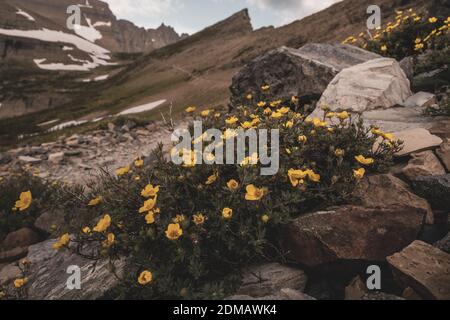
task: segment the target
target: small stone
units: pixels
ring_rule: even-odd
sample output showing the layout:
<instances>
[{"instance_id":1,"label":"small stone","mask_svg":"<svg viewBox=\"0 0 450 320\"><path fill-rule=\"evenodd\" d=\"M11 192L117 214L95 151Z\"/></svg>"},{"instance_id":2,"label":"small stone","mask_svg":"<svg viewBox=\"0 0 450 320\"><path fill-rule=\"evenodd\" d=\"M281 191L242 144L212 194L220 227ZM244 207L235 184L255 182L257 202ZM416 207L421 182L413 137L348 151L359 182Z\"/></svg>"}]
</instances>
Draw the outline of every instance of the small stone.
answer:
<instances>
[{"instance_id":1,"label":"small stone","mask_svg":"<svg viewBox=\"0 0 450 320\"><path fill-rule=\"evenodd\" d=\"M402 296L403 298L407 300L413 301L422 300L422 298L415 291L415 290L410 287L408 287L403 291Z\"/></svg>"},{"instance_id":2,"label":"small stone","mask_svg":"<svg viewBox=\"0 0 450 320\"><path fill-rule=\"evenodd\" d=\"M436 97L434 94L426 92L418 92L407 99L403 105L406 107L411 108L426 108L435 103L436 103Z\"/></svg>"},{"instance_id":3,"label":"small stone","mask_svg":"<svg viewBox=\"0 0 450 320\"><path fill-rule=\"evenodd\" d=\"M48 161L52 163L53 164L61 164L63 162L65 154L64 152L57 152L59 153L55 153L49 154L48 159Z\"/></svg>"},{"instance_id":4,"label":"small stone","mask_svg":"<svg viewBox=\"0 0 450 320\"><path fill-rule=\"evenodd\" d=\"M42 160L40 159L28 156L19 156L18 159L21 162L29 164L38 164L42 162Z\"/></svg>"},{"instance_id":5,"label":"small stone","mask_svg":"<svg viewBox=\"0 0 450 320\"><path fill-rule=\"evenodd\" d=\"M8 265L1 267L0 268L0 286L2 286L6 285L14 280L18 278L22 275L22 271L21 270L17 265L13 264L8 264Z\"/></svg>"},{"instance_id":6,"label":"small stone","mask_svg":"<svg viewBox=\"0 0 450 320\"><path fill-rule=\"evenodd\" d=\"M368 290L367 286L363 281L360 276L358 276L352 280L349 285L346 286L345 291L345 299L348 300L362 300L362 299L368 292Z\"/></svg>"}]
</instances>

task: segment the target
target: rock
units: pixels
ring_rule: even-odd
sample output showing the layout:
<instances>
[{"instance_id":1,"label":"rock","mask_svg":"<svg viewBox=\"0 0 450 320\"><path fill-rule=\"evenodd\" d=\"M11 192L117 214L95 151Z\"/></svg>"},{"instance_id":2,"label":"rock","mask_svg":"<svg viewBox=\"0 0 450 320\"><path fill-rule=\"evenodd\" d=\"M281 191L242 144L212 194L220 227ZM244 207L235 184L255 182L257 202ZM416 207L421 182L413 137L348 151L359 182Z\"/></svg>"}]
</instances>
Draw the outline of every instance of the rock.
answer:
<instances>
[{"instance_id":1,"label":"rock","mask_svg":"<svg viewBox=\"0 0 450 320\"><path fill-rule=\"evenodd\" d=\"M38 229L48 234L56 233L62 229L65 225L65 218L63 212L58 210L53 211L47 211L40 215L35 221L34 226Z\"/></svg>"},{"instance_id":2,"label":"rock","mask_svg":"<svg viewBox=\"0 0 450 320\"><path fill-rule=\"evenodd\" d=\"M422 209L403 206L384 208L369 208L354 206L342 206L328 211L311 213L301 216L281 231L281 245L288 258L296 262L312 267L334 262L357 261L382 261L388 256L400 250L416 239L421 231L426 212Z\"/></svg>"},{"instance_id":3,"label":"rock","mask_svg":"<svg viewBox=\"0 0 450 320\"><path fill-rule=\"evenodd\" d=\"M439 121L435 121L435 124L429 129L431 134L435 135L443 139L450 139L450 120L441 120Z\"/></svg>"},{"instance_id":4,"label":"rock","mask_svg":"<svg viewBox=\"0 0 450 320\"><path fill-rule=\"evenodd\" d=\"M415 68L414 61L414 57L410 56L402 59L399 63L399 64L401 68L404 72L406 76L409 80L412 80L414 76L414 66Z\"/></svg>"},{"instance_id":5,"label":"rock","mask_svg":"<svg viewBox=\"0 0 450 320\"><path fill-rule=\"evenodd\" d=\"M49 154L48 158L49 159L47 160L53 164L59 164L63 162L65 154L64 152L57 152L59 153L55 153Z\"/></svg>"},{"instance_id":6,"label":"rock","mask_svg":"<svg viewBox=\"0 0 450 320\"><path fill-rule=\"evenodd\" d=\"M12 160L10 155L5 153L0 153L0 165L3 164L7 164L11 162Z\"/></svg>"},{"instance_id":7,"label":"rock","mask_svg":"<svg viewBox=\"0 0 450 320\"><path fill-rule=\"evenodd\" d=\"M40 159L28 156L19 156L18 159L21 162L29 164L39 164L42 160Z\"/></svg>"},{"instance_id":8,"label":"rock","mask_svg":"<svg viewBox=\"0 0 450 320\"><path fill-rule=\"evenodd\" d=\"M410 181L417 177L422 176L428 176L445 175L446 171L437 157L432 151L423 151L425 152L416 153L412 154L412 158L402 172Z\"/></svg>"},{"instance_id":9,"label":"rock","mask_svg":"<svg viewBox=\"0 0 450 320\"><path fill-rule=\"evenodd\" d=\"M301 269L296 269L276 263L270 263L247 269L243 275L243 282L237 293L239 295L246 295L254 297L261 297L271 295L284 288L294 289L297 290L302 291L306 288L307 276Z\"/></svg>"},{"instance_id":10,"label":"rock","mask_svg":"<svg viewBox=\"0 0 450 320\"><path fill-rule=\"evenodd\" d=\"M448 211L450 207L450 174L439 176L431 176L419 177L415 178L411 181L414 192L420 196L428 200L432 207L439 210L444 210Z\"/></svg>"},{"instance_id":11,"label":"rock","mask_svg":"<svg viewBox=\"0 0 450 320\"><path fill-rule=\"evenodd\" d=\"M358 184L353 193L354 199L352 203L366 207L374 207L409 206L422 209L427 212L427 223L432 224L434 221L433 212L430 206L426 200L412 193L408 185L401 180L389 174L367 176Z\"/></svg>"},{"instance_id":12,"label":"rock","mask_svg":"<svg viewBox=\"0 0 450 320\"><path fill-rule=\"evenodd\" d=\"M435 148L442 144L443 140L437 136L433 135L426 129L417 128L393 133L395 138L404 142L404 145L402 150L395 155L402 156L409 155L413 153Z\"/></svg>"},{"instance_id":13,"label":"rock","mask_svg":"<svg viewBox=\"0 0 450 320\"><path fill-rule=\"evenodd\" d=\"M230 301L234 300L253 301L268 301L273 300L275 301L284 300L307 301L316 300L316 299L302 292L297 290L289 289L285 288L271 295L260 297L253 297L246 295L235 295L227 298L224 300L230 300Z\"/></svg>"},{"instance_id":14,"label":"rock","mask_svg":"<svg viewBox=\"0 0 450 320\"><path fill-rule=\"evenodd\" d=\"M281 98L289 98L294 95L299 97L308 96L320 96L326 88L328 84L338 72L346 68L372 59L379 58L380 56L353 46L338 44L322 44L310 43L299 49L283 47L271 51L257 58L244 67L233 79L230 89L231 93L231 102L233 106L248 103L246 99L247 94L252 93L254 101L267 100L261 90L261 86L269 83L271 96Z\"/></svg>"},{"instance_id":15,"label":"rock","mask_svg":"<svg viewBox=\"0 0 450 320\"><path fill-rule=\"evenodd\" d=\"M368 293L363 296L361 300L382 300L382 301L386 300L390 301L393 300L405 300L404 298L394 295L381 292L375 292L373 293Z\"/></svg>"},{"instance_id":16,"label":"rock","mask_svg":"<svg viewBox=\"0 0 450 320\"><path fill-rule=\"evenodd\" d=\"M396 60L387 58L379 58L342 70L330 83L318 103L318 107L325 105L330 107L331 111L346 110L352 112L363 112L382 108L385 109L390 108L396 105L401 105L412 95L409 82Z\"/></svg>"},{"instance_id":17,"label":"rock","mask_svg":"<svg viewBox=\"0 0 450 320\"><path fill-rule=\"evenodd\" d=\"M117 131L117 128L115 124L113 123L108 123L108 129L109 131L114 133L115 132Z\"/></svg>"},{"instance_id":18,"label":"rock","mask_svg":"<svg viewBox=\"0 0 450 320\"><path fill-rule=\"evenodd\" d=\"M41 237L35 232L29 228L22 228L18 230L10 233L5 237L2 243L2 247L7 250L13 249L17 247L27 247L41 241Z\"/></svg>"},{"instance_id":19,"label":"rock","mask_svg":"<svg viewBox=\"0 0 450 320\"><path fill-rule=\"evenodd\" d=\"M28 251L28 247L18 247L11 250L4 251L0 252L0 263L8 263L13 262L25 257L27 255Z\"/></svg>"},{"instance_id":20,"label":"rock","mask_svg":"<svg viewBox=\"0 0 450 320\"><path fill-rule=\"evenodd\" d=\"M2 286L6 285L14 280L18 278L22 275L22 271L21 270L17 265L13 264L9 264L5 266L0 268L0 286Z\"/></svg>"},{"instance_id":21,"label":"rock","mask_svg":"<svg viewBox=\"0 0 450 320\"><path fill-rule=\"evenodd\" d=\"M450 300L450 255L430 245L420 241L415 241L402 251L386 258L391 267L397 279L403 284L412 288L423 297L426 299Z\"/></svg>"},{"instance_id":22,"label":"rock","mask_svg":"<svg viewBox=\"0 0 450 320\"><path fill-rule=\"evenodd\" d=\"M414 291L415 290L410 287L408 287L403 291L402 296L405 300L406 300L414 301L421 300L423 299Z\"/></svg>"},{"instance_id":23,"label":"rock","mask_svg":"<svg viewBox=\"0 0 450 320\"><path fill-rule=\"evenodd\" d=\"M118 284L118 280L108 268L109 261L105 260L93 261L84 258L67 250L55 250L52 247L56 240L49 240L30 247L27 259L30 264L30 274L28 287L28 298L31 300L93 300L101 298L105 292L114 287ZM66 272L68 267L74 265L80 267L81 271L81 284L82 290L68 290L66 286L68 275ZM125 263L124 259L115 263L116 272L120 277L123 273Z\"/></svg>"},{"instance_id":24,"label":"rock","mask_svg":"<svg viewBox=\"0 0 450 320\"><path fill-rule=\"evenodd\" d=\"M424 109L435 103L436 103L436 97L434 94L426 92L418 92L407 99L403 105L408 108L424 108Z\"/></svg>"},{"instance_id":25,"label":"rock","mask_svg":"<svg viewBox=\"0 0 450 320\"><path fill-rule=\"evenodd\" d=\"M440 147L440 148L436 150L436 153L437 155L444 165L448 173L449 171L450 173L450 139L447 139Z\"/></svg>"},{"instance_id":26,"label":"rock","mask_svg":"<svg viewBox=\"0 0 450 320\"><path fill-rule=\"evenodd\" d=\"M345 291L345 300L362 300L363 297L368 293L368 289L366 283L364 283L360 276L358 276L355 278L346 286Z\"/></svg>"},{"instance_id":27,"label":"rock","mask_svg":"<svg viewBox=\"0 0 450 320\"><path fill-rule=\"evenodd\" d=\"M69 150L64 152L64 156L71 157L79 156L83 153L82 152L81 150Z\"/></svg>"},{"instance_id":28,"label":"rock","mask_svg":"<svg viewBox=\"0 0 450 320\"><path fill-rule=\"evenodd\" d=\"M435 247L449 254L450 254L450 233L448 233L444 238L434 244Z\"/></svg>"}]
</instances>

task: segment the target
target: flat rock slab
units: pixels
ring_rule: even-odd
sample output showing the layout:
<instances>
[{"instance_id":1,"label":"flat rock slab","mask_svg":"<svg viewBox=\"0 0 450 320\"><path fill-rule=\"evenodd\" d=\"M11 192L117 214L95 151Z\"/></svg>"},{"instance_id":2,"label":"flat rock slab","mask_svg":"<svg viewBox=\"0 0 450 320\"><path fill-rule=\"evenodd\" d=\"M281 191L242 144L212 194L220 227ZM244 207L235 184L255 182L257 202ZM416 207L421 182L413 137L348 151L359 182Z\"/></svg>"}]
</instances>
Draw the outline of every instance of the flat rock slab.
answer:
<instances>
[{"instance_id":1,"label":"flat rock slab","mask_svg":"<svg viewBox=\"0 0 450 320\"><path fill-rule=\"evenodd\" d=\"M444 165L447 171L450 172L450 139L446 139L446 142L443 143L440 147L440 148L436 150L436 153Z\"/></svg>"},{"instance_id":2,"label":"flat rock slab","mask_svg":"<svg viewBox=\"0 0 450 320\"><path fill-rule=\"evenodd\" d=\"M444 141L439 137L430 133L431 132L427 130L422 128L417 128L398 132L394 132L393 134L395 138L404 142L404 145L402 150L395 155L399 156L404 156L409 154L439 147Z\"/></svg>"},{"instance_id":3,"label":"flat rock slab","mask_svg":"<svg viewBox=\"0 0 450 320\"><path fill-rule=\"evenodd\" d=\"M301 216L281 231L281 245L288 258L298 263L313 267L324 264L342 261L384 261L386 257L402 249L416 239L421 231L426 213L424 209L403 206L399 207L379 208L369 208L354 206L344 206L326 211L308 214Z\"/></svg>"},{"instance_id":4,"label":"flat rock slab","mask_svg":"<svg viewBox=\"0 0 450 320\"><path fill-rule=\"evenodd\" d=\"M397 277L404 285L412 288L422 296L427 299L450 300L450 255L430 245L420 241L415 241L402 251L387 258L387 260Z\"/></svg>"},{"instance_id":5,"label":"flat rock slab","mask_svg":"<svg viewBox=\"0 0 450 320\"><path fill-rule=\"evenodd\" d=\"M275 294L283 288L287 288L302 291L305 289L308 277L302 270L293 268L276 263L270 263L250 268L244 271L243 282L240 288L237 292L238 295L245 295L253 297L261 297Z\"/></svg>"},{"instance_id":6,"label":"flat rock slab","mask_svg":"<svg viewBox=\"0 0 450 320\"><path fill-rule=\"evenodd\" d=\"M420 176L438 176L447 174L445 170L437 156L431 150L412 154L412 159L408 163L408 165L401 171L410 181Z\"/></svg>"},{"instance_id":7,"label":"flat rock slab","mask_svg":"<svg viewBox=\"0 0 450 320\"><path fill-rule=\"evenodd\" d=\"M411 181L412 187L415 193L424 198L431 204L433 208L440 210L444 210L448 211L450 208L450 174L439 176L431 176L417 177Z\"/></svg>"},{"instance_id":8,"label":"flat rock slab","mask_svg":"<svg viewBox=\"0 0 450 320\"><path fill-rule=\"evenodd\" d=\"M407 99L403 105L408 108L414 108L418 107L421 108L425 108L431 105L436 102L436 97L433 93L423 92L422 91L413 95Z\"/></svg>"}]
</instances>

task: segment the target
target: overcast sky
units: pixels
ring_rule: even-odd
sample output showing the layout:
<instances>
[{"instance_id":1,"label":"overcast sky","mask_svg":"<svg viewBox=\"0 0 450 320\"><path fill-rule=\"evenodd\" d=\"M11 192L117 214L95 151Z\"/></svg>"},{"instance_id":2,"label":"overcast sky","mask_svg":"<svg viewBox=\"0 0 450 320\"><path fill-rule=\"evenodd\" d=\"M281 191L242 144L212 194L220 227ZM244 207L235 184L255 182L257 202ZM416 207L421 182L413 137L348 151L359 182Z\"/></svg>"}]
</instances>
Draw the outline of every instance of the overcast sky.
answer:
<instances>
[{"instance_id":1,"label":"overcast sky","mask_svg":"<svg viewBox=\"0 0 450 320\"><path fill-rule=\"evenodd\" d=\"M340 0L103 0L109 3L112 10L117 17L129 20L140 26L154 28L158 26L163 22L174 27L178 33L186 32L191 34L228 17L232 14L244 8L249 8L254 28L271 25L278 26L283 25L311 14L327 7Z\"/></svg>"}]
</instances>

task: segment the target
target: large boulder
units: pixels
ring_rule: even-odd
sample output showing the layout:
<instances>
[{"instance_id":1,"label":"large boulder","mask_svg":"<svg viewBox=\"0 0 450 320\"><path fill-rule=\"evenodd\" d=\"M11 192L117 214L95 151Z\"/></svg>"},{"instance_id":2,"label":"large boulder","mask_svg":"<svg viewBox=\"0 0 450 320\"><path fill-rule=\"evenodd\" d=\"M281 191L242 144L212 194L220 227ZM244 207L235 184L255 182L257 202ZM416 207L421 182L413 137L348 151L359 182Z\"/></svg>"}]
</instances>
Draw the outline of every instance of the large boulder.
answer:
<instances>
[{"instance_id":1,"label":"large boulder","mask_svg":"<svg viewBox=\"0 0 450 320\"><path fill-rule=\"evenodd\" d=\"M430 206L426 200L414 194L406 183L399 179L389 174L368 176L363 179L354 190L352 203L366 207L373 207L382 206L386 207L397 206L409 206L422 209L427 212L427 223L432 224L434 221L433 213Z\"/></svg>"},{"instance_id":2,"label":"large boulder","mask_svg":"<svg viewBox=\"0 0 450 320\"><path fill-rule=\"evenodd\" d=\"M237 292L238 295L244 295L254 297L262 297L275 294L282 289L285 288L297 290L303 292L306 286L307 280L307 276L302 270L293 268L276 263L269 263L250 268L244 271L242 284L240 288Z\"/></svg>"},{"instance_id":3,"label":"large boulder","mask_svg":"<svg viewBox=\"0 0 450 320\"><path fill-rule=\"evenodd\" d=\"M268 83L271 87L270 92L272 97L289 98L294 95L299 97L308 96L315 96L319 98L331 80L342 70L351 66L373 59L379 58L379 55L364 50L350 45L336 44L322 44L310 43L299 49L281 47L257 58L244 67L233 79L230 89L231 93L231 104L236 105L248 103L246 97L250 92L256 102L268 99L261 91L261 86Z\"/></svg>"},{"instance_id":4,"label":"large boulder","mask_svg":"<svg viewBox=\"0 0 450 320\"><path fill-rule=\"evenodd\" d=\"M76 300L99 299L110 289L114 288L118 284L118 280L110 270L109 263L107 259L96 261L86 259L68 250L55 250L52 247L56 240L49 240L29 247L29 252L26 259L30 264L28 291L28 298L31 300ZM66 273L69 266L78 266L81 271L81 290L69 290L66 284L70 274ZM123 273L123 269L125 264L125 260L120 260L115 263L116 272L120 277Z\"/></svg>"},{"instance_id":5,"label":"large boulder","mask_svg":"<svg viewBox=\"0 0 450 320\"><path fill-rule=\"evenodd\" d=\"M395 59L385 58L379 58L344 69L332 80L323 94L318 104L319 107L326 105L333 111L345 110L358 113L378 109L387 109L397 105L402 105L412 94L409 81L398 63Z\"/></svg>"},{"instance_id":6,"label":"large boulder","mask_svg":"<svg viewBox=\"0 0 450 320\"><path fill-rule=\"evenodd\" d=\"M42 240L40 236L35 232L29 228L22 228L18 230L10 233L5 237L2 243L2 247L7 250L10 250L19 247L26 247L37 243Z\"/></svg>"},{"instance_id":7,"label":"large boulder","mask_svg":"<svg viewBox=\"0 0 450 320\"><path fill-rule=\"evenodd\" d=\"M420 241L415 241L402 251L386 258L399 282L414 289L421 296L426 299L450 300L450 255L430 245Z\"/></svg>"},{"instance_id":8,"label":"large boulder","mask_svg":"<svg viewBox=\"0 0 450 320\"><path fill-rule=\"evenodd\" d=\"M343 206L328 211L311 213L299 217L292 223L284 228L281 233L281 245L290 260L312 267L324 264L342 261L383 261L388 256L400 250L418 238L426 213L424 209L405 206L384 208L369 208L354 206Z\"/></svg>"},{"instance_id":9,"label":"large boulder","mask_svg":"<svg viewBox=\"0 0 450 320\"><path fill-rule=\"evenodd\" d=\"M412 181L412 187L415 193L424 198L431 204L433 208L440 210L444 210L449 211L450 207L450 174L439 176L426 176L414 178Z\"/></svg>"}]
</instances>

